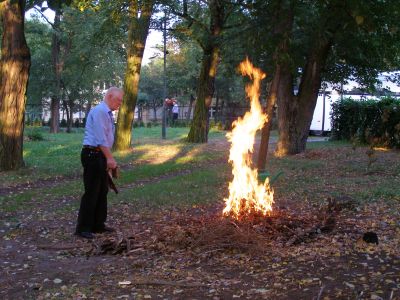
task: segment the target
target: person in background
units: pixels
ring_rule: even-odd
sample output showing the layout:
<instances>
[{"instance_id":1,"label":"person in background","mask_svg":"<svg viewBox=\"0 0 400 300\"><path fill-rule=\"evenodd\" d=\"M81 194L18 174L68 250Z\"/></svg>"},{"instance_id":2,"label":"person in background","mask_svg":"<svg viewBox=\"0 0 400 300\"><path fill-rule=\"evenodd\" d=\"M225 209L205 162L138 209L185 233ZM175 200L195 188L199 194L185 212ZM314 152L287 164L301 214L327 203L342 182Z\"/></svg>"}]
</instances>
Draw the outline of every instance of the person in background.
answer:
<instances>
[{"instance_id":1,"label":"person in background","mask_svg":"<svg viewBox=\"0 0 400 300\"><path fill-rule=\"evenodd\" d=\"M177 102L175 99L175 101L172 108L173 120L173 124L175 124L177 119L178 119L179 113L179 107Z\"/></svg>"},{"instance_id":2,"label":"person in background","mask_svg":"<svg viewBox=\"0 0 400 300\"><path fill-rule=\"evenodd\" d=\"M114 120L112 112L119 109L123 98L123 90L116 87L111 87L106 92L103 101L93 108L92 108L87 117L83 142L83 147L81 153L81 161L83 168L84 193L81 200L76 229L75 234L86 239L92 239L95 233L112 232L114 229L105 225L107 217L108 171L117 168L117 164L111 152L114 141Z\"/></svg>"}]
</instances>

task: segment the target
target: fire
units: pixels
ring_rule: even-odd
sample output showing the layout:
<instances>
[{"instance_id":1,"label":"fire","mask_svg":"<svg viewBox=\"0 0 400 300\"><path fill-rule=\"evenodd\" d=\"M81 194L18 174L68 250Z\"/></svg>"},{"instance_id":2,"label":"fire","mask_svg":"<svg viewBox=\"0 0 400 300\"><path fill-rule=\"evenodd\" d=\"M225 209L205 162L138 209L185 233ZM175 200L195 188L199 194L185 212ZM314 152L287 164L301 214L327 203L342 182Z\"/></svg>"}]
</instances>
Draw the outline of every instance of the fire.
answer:
<instances>
[{"instance_id":1,"label":"fire","mask_svg":"<svg viewBox=\"0 0 400 300\"><path fill-rule=\"evenodd\" d=\"M231 143L229 161L232 165L233 180L229 184L229 196L225 201L224 215L231 215L237 219L244 215L248 215L254 213L260 213L265 215L272 210L273 196L273 191L269 184L268 177L262 185L258 181L258 170L252 168L251 157L254 149L255 135L258 129L259 131L267 121L267 116L263 114L259 98L260 82L266 75L259 69L254 67L250 61L247 59L238 66L243 76L247 75L254 81L246 86L246 92L250 99L251 110L245 114L243 118L240 118L232 124L233 127L232 132L227 134L227 138Z\"/></svg>"}]
</instances>

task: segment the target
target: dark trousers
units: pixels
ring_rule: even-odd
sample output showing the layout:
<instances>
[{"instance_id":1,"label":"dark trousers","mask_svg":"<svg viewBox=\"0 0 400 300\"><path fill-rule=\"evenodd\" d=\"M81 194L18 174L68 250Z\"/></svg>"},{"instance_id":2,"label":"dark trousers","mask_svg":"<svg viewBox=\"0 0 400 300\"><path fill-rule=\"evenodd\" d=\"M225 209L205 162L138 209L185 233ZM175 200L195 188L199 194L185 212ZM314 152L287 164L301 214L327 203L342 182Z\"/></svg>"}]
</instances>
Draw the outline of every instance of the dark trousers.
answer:
<instances>
[{"instance_id":1,"label":"dark trousers","mask_svg":"<svg viewBox=\"0 0 400 300\"><path fill-rule=\"evenodd\" d=\"M107 198L108 188L107 173L106 169L107 165L106 159L102 152L97 150L87 149L83 148L81 154L81 160L84 171L83 175L84 187L85 191L81 199L76 230L76 233L85 232L95 232L104 228L107 215Z\"/></svg>"}]
</instances>

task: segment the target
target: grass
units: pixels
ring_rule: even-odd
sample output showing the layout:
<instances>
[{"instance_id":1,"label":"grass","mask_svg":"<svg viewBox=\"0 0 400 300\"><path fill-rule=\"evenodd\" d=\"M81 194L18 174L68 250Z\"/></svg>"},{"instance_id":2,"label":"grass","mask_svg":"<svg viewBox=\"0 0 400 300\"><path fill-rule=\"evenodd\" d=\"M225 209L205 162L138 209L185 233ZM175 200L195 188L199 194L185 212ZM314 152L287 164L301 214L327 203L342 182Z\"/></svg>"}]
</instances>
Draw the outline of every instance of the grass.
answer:
<instances>
[{"instance_id":1,"label":"grass","mask_svg":"<svg viewBox=\"0 0 400 300\"><path fill-rule=\"evenodd\" d=\"M220 172L222 167L210 167L212 168L196 170L189 174L182 174L136 187L125 189L118 195L113 194L109 199L114 202L128 202L147 207L174 206L182 206L208 203L215 201L220 198L219 196L221 187L226 187L226 172Z\"/></svg>"},{"instance_id":2,"label":"grass","mask_svg":"<svg viewBox=\"0 0 400 300\"><path fill-rule=\"evenodd\" d=\"M133 132L133 150L115 154L123 169L117 183L121 191L119 195L110 194L110 202L115 203L129 202L141 207L156 207L178 205L192 205L222 200L226 196L228 183L231 177L229 164L225 163L227 159L228 146L216 149L206 144L189 144L182 141L188 132L188 128L167 128L167 140L161 140L161 127L135 128ZM322 203L328 197L350 196L360 203L374 201L399 202L400 188L398 182L400 175L400 159L396 151L376 151L377 160L368 168L368 157L365 153L366 148L360 147L354 150L349 143L334 141L321 141L308 144L306 154L282 158L274 158L270 154L267 169L274 175L282 170L283 174L274 184L276 202L284 198L294 198L300 201L306 200L318 204ZM83 130L79 129L72 133L51 134L41 127L40 131L45 141L25 141L24 146L24 157L27 166L18 171L0 173L0 188L20 185L17 191L0 195L0 212L9 213L46 204L50 200L57 202L69 199L67 207L54 209L56 212L76 210L82 191L80 153ZM211 130L210 141L224 140L226 132ZM42 183L40 190L33 188L38 181Z\"/></svg>"},{"instance_id":3,"label":"grass","mask_svg":"<svg viewBox=\"0 0 400 300\"><path fill-rule=\"evenodd\" d=\"M15 172L0 173L1 188L23 185L18 192L0 196L1 211L12 212L21 209L28 203L36 206L50 198L61 199L67 195L72 198L79 199L83 189L81 179L82 168L80 161L80 152L83 135L83 129L78 129L69 134L65 133L53 134L48 133L46 128L27 128L25 134L29 135L31 130L38 131L44 137L44 141L24 141L24 159L27 166ZM160 140L160 126L151 128L136 128L133 133L133 151L114 153L117 159L124 169L117 184L123 186L136 181L153 179L166 174L175 173L184 170L197 168L200 164L217 159L222 156L220 152L208 151L204 145L189 144L182 142L182 137L186 136L189 128L168 128L167 140ZM211 134L212 138L222 137L225 133L212 130ZM35 181L40 181L41 189L32 189L35 185ZM50 184L46 184L45 180L52 180Z\"/></svg>"}]
</instances>

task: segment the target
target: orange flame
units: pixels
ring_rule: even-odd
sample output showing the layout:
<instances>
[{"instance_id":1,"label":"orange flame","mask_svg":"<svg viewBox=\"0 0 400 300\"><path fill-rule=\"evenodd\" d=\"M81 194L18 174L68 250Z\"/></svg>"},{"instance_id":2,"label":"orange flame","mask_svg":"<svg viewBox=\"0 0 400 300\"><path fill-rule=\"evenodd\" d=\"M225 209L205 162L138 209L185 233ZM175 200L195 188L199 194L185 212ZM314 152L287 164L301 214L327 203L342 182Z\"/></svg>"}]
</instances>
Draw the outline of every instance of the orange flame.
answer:
<instances>
[{"instance_id":1,"label":"orange flame","mask_svg":"<svg viewBox=\"0 0 400 300\"><path fill-rule=\"evenodd\" d=\"M266 75L259 69L254 67L250 61L247 59L238 66L243 76L247 75L254 81L246 86L246 92L250 99L251 110L245 114L243 118L240 118L232 124L233 127L232 132L227 134L227 138L231 142L231 146L229 160L233 167L232 171L233 179L229 186L229 196L225 201L224 215L231 215L237 219L244 215L248 215L254 212L259 212L265 215L272 210L273 196L273 191L269 184L268 177L262 185L258 181L258 170L251 167L251 155L254 149L255 135L258 129L259 131L267 121L267 116L263 114L259 99L260 82Z\"/></svg>"}]
</instances>

